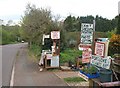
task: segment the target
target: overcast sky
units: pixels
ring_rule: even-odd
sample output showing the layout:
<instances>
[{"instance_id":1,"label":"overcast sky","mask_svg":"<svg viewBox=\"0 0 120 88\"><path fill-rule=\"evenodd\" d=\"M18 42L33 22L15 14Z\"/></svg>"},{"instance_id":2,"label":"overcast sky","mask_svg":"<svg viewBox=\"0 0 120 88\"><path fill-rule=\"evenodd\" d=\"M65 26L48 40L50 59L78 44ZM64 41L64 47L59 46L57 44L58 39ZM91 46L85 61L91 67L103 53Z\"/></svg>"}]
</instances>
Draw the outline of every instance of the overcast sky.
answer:
<instances>
[{"instance_id":1,"label":"overcast sky","mask_svg":"<svg viewBox=\"0 0 120 88\"><path fill-rule=\"evenodd\" d=\"M84 16L91 15L95 16L97 15L101 16L105 18L112 19L118 14L118 1L120 1L120 0L0 0L0 19L4 20L5 21L11 20L15 21L15 22L20 20L21 16L25 15L24 14L25 9L27 4L29 3L34 4L37 6L35 7L50 8L51 10L53 15L57 15L58 14L63 18L64 18L71 14L71 15L78 16Z\"/></svg>"}]
</instances>

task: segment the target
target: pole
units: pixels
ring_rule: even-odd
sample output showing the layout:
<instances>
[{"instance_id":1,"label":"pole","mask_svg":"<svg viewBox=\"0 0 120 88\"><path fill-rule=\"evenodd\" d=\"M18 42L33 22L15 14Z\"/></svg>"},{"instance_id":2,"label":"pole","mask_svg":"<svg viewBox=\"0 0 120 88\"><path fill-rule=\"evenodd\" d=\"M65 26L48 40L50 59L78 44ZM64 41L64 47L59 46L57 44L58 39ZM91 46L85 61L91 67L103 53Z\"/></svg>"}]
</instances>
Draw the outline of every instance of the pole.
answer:
<instances>
[{"instance_id":1,"label":"pole","mask_svg":"<svg viewBox=\"0 0 120 88\"><path fill-rule=\"evenodd\" d=\"M94 49L95 45L94 41L95 43L95 18L93 21L93 36L92 49L92 54L94 54Z\"/></svg>"}]
</instances>

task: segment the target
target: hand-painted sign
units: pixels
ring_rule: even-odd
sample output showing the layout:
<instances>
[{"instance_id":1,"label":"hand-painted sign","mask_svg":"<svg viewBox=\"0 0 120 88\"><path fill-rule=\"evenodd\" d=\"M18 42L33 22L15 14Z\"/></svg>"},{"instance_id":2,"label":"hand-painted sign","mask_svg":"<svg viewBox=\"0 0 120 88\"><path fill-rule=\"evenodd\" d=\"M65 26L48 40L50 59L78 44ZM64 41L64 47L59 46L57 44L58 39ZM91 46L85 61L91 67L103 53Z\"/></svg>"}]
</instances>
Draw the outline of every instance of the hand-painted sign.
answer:
<instances>
[{"instance_id":1,"label":"hand-painted sign","mask_svg":"<svg viewBox=\"0 0 120 88\"><path fill-rule=\"evenodd\" d=\"M95 45L95 53L94 51L95 55L96 55L104 57L105 49L105 43L100 42L96 42Z\"/></svg>"},{"instance_id":2,"label":"hand-painted sign","mask_svg":"<svg viewBox=\"0 0 120 88\"><path fill-rule=\"evenodd\" d=\"M111 61L111 57L109 56L104 58L96 55L92 55L91 61L89 62L93 65L97 65L95 66L101 67L107 69L111 68L110 67Z\"/></svg>"},{"instance_id":3,"label":"hand-painted sign","mask_svg":"<svg viewBox=\"0 0 120 88\"><path fill-rule=\"evenodd\" d=\"M92 56L92 50L89 48L83 48L82 57L82 63L89 63Z\"/></svg>"},{"instance_id":4,"label":"hand-painted sign","mask_svg":"<svg viewBox=\"0 0 120 88\"><path fill-rule=\"evenodd\" d=\"M93 34L93 24L83 23L81 25L81 43L84 44L92 44Z\"/></svg>"},{"instance_id":5,"label":"hand-painted sign","mask_svg":"<svg viewBox=\"0 0 120 88\"><path fill-rule=\"evenodd\" d=\"M60 39L60 31L52 31L51 34L51 39Z\"/></svg>"}]
</instances>

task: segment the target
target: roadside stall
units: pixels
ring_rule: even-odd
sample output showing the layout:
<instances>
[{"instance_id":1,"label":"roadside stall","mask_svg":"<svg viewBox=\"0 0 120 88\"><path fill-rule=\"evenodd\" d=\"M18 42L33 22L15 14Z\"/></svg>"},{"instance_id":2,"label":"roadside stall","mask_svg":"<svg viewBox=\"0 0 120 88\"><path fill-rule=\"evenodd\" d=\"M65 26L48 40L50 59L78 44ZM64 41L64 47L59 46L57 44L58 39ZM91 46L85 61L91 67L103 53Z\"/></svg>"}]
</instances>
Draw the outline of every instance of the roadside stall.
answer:
<instances>
[{"instance_id":1,"label":"roadside stall","mask_svg":"<svg viewBox=\"0 0 120 88\"><path fill-rule=\"evenodd\" d=\"M44 66L42 68L46 69L53 68L59 68L59 61L60 47L60 31L53 31L52 30L51 35L44 35L43 36L43 46L44 44L44 39L46 38L50 38L50 36L51 36L51 41L52 39L53 45L52 44L51 49L47 50L42 50L41 58L39 62L40 67L42 65Z\"/></svg>"}]
</instances>

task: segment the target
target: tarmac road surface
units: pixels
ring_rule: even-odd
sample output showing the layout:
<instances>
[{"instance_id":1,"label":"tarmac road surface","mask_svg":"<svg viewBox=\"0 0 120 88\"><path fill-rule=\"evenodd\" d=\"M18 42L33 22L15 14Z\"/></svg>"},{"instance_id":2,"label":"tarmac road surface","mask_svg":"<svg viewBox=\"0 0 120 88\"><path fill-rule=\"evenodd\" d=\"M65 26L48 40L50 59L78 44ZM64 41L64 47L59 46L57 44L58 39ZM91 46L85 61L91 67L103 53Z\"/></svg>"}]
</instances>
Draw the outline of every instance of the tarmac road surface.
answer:
<instances>
[{"instance_id":1,"label":"tarmac road surface","mask_svg":"<svg viewBox=\"0 0 120 88\"><path fill-rule=\"evenodd\" d=\"M13 86L64 86L68 87L68 86L64 81L54 74L54 72L47 71L41 72L39 70L38 63L35 59L30 56L28 52L27 45L19 45L23 47L18 48L20 47L17 47L15 51L13 51L14 53L18 51L18 53L16 53L17 55L14 66L14 71L13 78L12 82ZM5 69L7 68L6 66Z\"/></svg>"},{"instance_id":2,"label":"tarmac road surface","mask_svg":"<svg viewBox=\"0 0 120 88\"><path fill-rule=\"evenodd\" d=\"M2 59L1 57L2 61L2 86L9 86L10 84L11 75L12 71L12 68L14 61L16 58L17 53L20 48L23 47L27 45L27 43L21 43L19 44L12 44L0 46L0 50L2 47Z\"/></svg>"}]
</instances>

